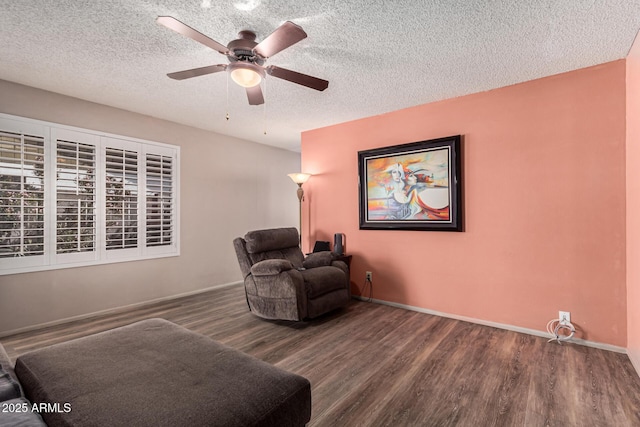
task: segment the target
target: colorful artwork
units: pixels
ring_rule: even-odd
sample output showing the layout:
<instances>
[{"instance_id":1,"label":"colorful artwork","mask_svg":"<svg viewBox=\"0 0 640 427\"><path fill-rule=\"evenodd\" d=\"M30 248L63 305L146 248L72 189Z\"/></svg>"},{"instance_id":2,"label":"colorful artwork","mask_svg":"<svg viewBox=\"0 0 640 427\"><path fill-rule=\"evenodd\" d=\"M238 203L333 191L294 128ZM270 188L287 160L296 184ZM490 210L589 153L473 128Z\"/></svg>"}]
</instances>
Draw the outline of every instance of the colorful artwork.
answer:
<instances>
[{"instance_id":1,"label":"colorful artwork","mask_svg":"<svg viewBox=\"0 0 640 427\"><path fill-rule=\"evenodd\" d=\"M460 205L459 152L460 136L359 152L360 188L360 228L445 230L461 231Z\"/></svg>"}]
</instances>

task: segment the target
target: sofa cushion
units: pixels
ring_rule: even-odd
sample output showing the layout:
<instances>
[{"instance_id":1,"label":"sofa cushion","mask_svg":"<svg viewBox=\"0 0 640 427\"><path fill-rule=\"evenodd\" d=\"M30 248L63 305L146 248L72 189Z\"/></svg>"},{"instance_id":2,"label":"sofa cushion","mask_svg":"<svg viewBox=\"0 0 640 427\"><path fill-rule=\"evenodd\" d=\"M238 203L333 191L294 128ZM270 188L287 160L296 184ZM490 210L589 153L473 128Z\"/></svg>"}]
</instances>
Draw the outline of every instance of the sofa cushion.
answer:
<instances>
[{"instance_id":1,"label":"sofa cushion","mask_svg":"<svg viewBox=\"0 0 640 427\"><path fill-rule=\"evenodd\" d=\"M69 413L42 413L44 419L48 426L238 426L303 426L309 421L311 412L311 396L309 380L283 370L162 319L151 319L101 333L55 345L25 354L17 359L15 369L27 397L33 402L69 402L72 409Z\"/></svg>"},{"instance_id":2,"label":"sofa cushion","mask_svg":"<svg viewBox=\"0 0 640 427\"><path fill-rule=\"evenodd\" d=\"M46 427L46 425L38 412L32 411L33 405L24 398L21 397L0 403L0 426L23 427Z\"/></svg>"}]
</instances>

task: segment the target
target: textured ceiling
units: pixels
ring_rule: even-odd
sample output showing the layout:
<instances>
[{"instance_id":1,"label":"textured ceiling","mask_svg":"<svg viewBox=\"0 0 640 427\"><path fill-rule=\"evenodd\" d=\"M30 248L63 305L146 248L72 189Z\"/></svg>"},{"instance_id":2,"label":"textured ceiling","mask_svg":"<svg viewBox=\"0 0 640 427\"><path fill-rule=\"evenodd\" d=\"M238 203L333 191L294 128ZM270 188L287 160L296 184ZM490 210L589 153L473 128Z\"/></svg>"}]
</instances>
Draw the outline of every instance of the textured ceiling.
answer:
<instances>
[{"instance_id":1,"label":"textured ceiling","mask_svg":"<svg viewBox=\"0 0 640 427\"><path fill-rule=\"evenodd\" d=\"M606 0L460 0L456 1L360 0L303 1L295 0L0 0L0 79L7 80L212 131L295 151L299 150L302 131L521 82L626 57L640 25L640 1ZM169 79L165 73L227 62L224 56L155 23L156 16L171 15L226 46L243 29L253 29L259 42L287 19L303 27L309 37L269 59L266 65L276 65L330 81L328 89L320 92L267 76L264 106L249 106L244 91L221 73L180 81Z\"/></svg>"}]
</instances>

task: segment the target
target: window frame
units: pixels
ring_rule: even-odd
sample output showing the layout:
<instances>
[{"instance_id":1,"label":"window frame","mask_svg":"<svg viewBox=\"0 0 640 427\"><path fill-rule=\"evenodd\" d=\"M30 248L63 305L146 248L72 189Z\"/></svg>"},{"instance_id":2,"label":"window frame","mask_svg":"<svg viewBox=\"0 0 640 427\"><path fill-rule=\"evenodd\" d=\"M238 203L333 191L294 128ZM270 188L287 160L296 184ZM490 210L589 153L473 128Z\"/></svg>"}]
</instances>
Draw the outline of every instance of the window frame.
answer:
<instances>
[{"instance_id":1,"label":"window frame","mask_svg":"<svg viewBox=\"0 0 640 427\"><path fill-rule=\"evenodd\" d=\"M180 256L180 146L113 134L0 113L0 131L44 137L44 255L0 257L0 275L5 275L120 262L125 262L176 256ZM57 143L58 139L95 146L95 225L94 250L83 252L57 253ZM107 250L106 245L107 236L106 225L106 148L123 149L137 152L137 218L137 247ZM146 162L147 154L158 155L171 158L171 211L169 215L171 219L171 243L158 246L147 246L146 177Z\"/></svg>"}]
</instances>

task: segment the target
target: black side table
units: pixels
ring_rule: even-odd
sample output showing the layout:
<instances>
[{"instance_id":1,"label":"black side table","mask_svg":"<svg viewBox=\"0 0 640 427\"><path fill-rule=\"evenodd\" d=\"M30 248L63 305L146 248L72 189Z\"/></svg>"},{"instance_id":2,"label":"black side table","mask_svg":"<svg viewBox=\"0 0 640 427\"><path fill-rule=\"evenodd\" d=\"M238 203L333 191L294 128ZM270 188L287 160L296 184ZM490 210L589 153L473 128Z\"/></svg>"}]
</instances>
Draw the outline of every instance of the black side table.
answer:
<instances>
[{"instance_id":1,"label":"black side table","mask_svg":"<svg viewBox=\"0 0 640 427\"><path fill-rule=\"evenodd\" d=\"M352 255L348 255L344 254L340 255L335 254L336 256L336 260L345 262L348 268L350 269L350 264L352 259Z\"/></svg>"}]
</instances>

